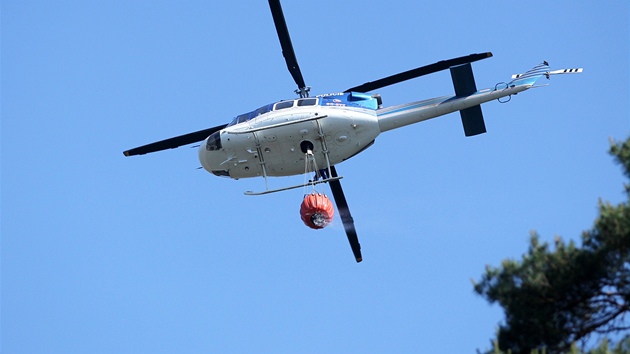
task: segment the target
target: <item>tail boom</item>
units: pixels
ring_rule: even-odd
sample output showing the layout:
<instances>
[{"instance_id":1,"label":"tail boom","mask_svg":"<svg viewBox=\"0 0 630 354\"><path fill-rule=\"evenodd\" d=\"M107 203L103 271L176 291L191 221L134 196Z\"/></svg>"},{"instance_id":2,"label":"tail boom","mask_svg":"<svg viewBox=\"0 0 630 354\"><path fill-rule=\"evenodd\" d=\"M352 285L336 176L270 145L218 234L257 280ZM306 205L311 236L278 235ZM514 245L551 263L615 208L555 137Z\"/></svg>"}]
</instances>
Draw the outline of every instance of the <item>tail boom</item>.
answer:
<instances>
[{"instance_id":1,"label":"tail boom","mask_svg":"<svg viewBox=\"0 0 630 354\"><path fill-rule=\"evenodd\" d=\"M444 115L450 113L467 109L490 101L519 93L528 89L532 86L531 84L517 85L512 85L504 84L506 88L499 88L482 90L465 97L451 96L446 96L420 101L384 108L377 111L377 115L381 132L392 130L404 126L416 123Z\"/></svg>"}]
</instances>

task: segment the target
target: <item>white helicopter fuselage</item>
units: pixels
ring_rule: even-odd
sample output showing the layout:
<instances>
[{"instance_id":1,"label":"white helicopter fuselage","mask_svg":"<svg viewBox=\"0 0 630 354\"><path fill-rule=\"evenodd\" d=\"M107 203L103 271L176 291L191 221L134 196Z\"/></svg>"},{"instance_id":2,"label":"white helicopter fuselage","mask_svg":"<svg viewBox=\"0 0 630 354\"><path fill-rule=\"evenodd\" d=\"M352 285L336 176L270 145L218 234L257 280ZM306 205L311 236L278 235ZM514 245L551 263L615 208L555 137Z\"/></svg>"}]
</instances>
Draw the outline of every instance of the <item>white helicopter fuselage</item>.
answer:
<instances>
[{"instance_id":1,"label":"white helicopter fuselage","mask_svg":"<svg viewBox=\"0 0 630 354\"><path fill-rule=\"evenodd\" d=\"M339 163L360 152L372 144L380 132L376 111L368 108L313 105L307 106L298 106L299 100L295 100L292 107L266 112L246 121L229 126L206 139L199 147L199 158L204 169L219 176L228 176L234 179L261 176L290 176L312 171L306 171L305 153L307 149L311 150L317 165L322 168Z\"/></svg>"}]
</instances>

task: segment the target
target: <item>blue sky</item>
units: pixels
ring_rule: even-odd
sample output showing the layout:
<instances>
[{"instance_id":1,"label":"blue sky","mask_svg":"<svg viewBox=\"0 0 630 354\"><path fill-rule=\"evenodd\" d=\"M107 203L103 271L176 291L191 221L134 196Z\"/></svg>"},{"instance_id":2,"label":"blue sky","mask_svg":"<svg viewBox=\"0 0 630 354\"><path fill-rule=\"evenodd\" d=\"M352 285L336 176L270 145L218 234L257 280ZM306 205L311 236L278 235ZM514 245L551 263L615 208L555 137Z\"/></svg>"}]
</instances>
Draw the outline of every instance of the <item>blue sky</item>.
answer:
<instances>
[{"instance_id":1,"label":"blue sky","mask_svg":"<svg viewBox=\"0 0 630 354\"><path fill-rule=\"evenodd\" d=\"M480 279L486 264L499 265L503 258L518 258L526 251L530 230L537 230L545 241L558 235L575 240L595 220L598 198L616 203L623 200L622 173L607 153L609 138L623 140L629 133L629 6L627 1L481 1L420 2L416 1L283 1L283 7L300 66L314 94L333 92L435 61L490 50L495 57L473 64L478 88L491 87L547 59L552 68L585 67L584 74L551 77L550 86L521 93L505 105L494 101L483 106L488 134L465 139L457 113L382 134L371 149L337 166L362 245L364 262L355 264L339 218L323 231L308 230L299 219L300 190L259 197L244 196L243 191L264 189L263 179L227 180L198 170L197 150L186 147L138 157L124 158L123 149L225 123L235 116L279 99L294 97L294 84L283 61L267 1L6 1L1 2L2 136L1 350L8 353L407 352L469 353L487 348L503 312L474 294L471 279ZM453 93L450 76L443 72L379 90L386 106ZM303 181L301 177L273 179L272 187Z\"/></svg>"}]
</instances>

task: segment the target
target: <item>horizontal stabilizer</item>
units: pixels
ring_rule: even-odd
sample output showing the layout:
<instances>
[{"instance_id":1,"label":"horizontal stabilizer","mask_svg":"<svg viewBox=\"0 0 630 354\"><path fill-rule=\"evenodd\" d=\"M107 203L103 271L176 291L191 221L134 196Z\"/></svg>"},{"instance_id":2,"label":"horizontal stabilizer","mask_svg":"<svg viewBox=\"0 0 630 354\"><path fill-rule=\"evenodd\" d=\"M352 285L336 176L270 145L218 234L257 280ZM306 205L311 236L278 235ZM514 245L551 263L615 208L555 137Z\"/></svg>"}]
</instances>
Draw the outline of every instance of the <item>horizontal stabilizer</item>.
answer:
<instances>
[{"instance_id":1,"label":"horizontal stabilizer","mask_svg":"<svg viewBox=\"0 0 630 354\"><path fill-rule=\"evenodd\" d=\"M451 67L450 70L454 88L457 97L466 97L474 94L477 90L471 65L472 64L468 63L459 66ZM485 133L486 129L480 104L462 110L460 110L460 113L465 133L467 137Z\"/></svg>"}]
</instances>

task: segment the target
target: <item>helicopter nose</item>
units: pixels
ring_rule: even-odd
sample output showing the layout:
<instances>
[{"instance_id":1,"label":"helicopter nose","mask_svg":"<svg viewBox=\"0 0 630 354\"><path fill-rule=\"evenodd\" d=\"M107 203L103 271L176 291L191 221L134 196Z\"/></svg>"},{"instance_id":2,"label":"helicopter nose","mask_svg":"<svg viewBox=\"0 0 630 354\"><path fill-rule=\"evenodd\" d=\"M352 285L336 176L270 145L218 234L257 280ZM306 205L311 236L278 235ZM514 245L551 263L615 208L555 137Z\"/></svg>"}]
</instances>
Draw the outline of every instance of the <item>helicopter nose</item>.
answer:
<instances>
[{"instance_id":1,"label":"helicopter nose","mask_svg":"<svg viewBox=\"0 0 630 354\"><path fill-rule=\"evenodd\" d=\"M199 147L199 159L201 164L205 170L217 176L230 177L229 171L224 164L226 160L226 154L222 147L220 136L219 132L215 132L206 139Z\"/></svg>"}]
</instances>

